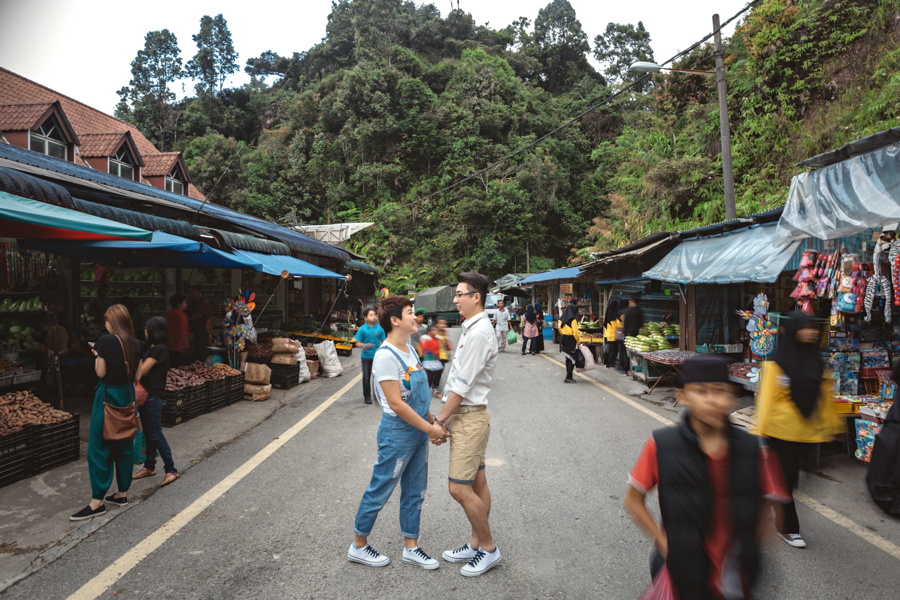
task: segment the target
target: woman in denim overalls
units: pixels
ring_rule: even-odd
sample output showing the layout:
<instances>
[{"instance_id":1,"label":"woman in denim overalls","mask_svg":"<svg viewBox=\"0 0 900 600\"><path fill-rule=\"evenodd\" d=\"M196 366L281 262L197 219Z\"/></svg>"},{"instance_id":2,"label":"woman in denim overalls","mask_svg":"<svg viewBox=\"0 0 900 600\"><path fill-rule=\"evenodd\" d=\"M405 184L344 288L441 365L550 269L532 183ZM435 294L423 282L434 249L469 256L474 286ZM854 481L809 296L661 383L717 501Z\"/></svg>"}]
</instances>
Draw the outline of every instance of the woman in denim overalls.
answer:
<instances>
[{"instance_id":1,"label":"woman in denim overalls","mask_svg":"<svg viewBox=\"0 0 900 600\"><path fill-rule=\"evenodd\" d=\"M401 486L400 518L401 534L406 539L402 561L430 570L439 568L439 563L418 547L419 528L422 504L427 487L427 459L429 438L436 443L442 443L449 435L441 426L434 423L429 409L432 396L427 381L427 376L413 349L408 344L408 337L418 329L410 300L402 296L391 296L384 299L378 311L379 321L387 336L387 341L377 352L391 352L403 366L408 364L393 347L407 349L416 364L408 367L401 381L387 380L379 383L390 408L397 416L384 413L377 434L378 456L371 481L362 498L354 525L355 539L348 552L348 559L353 562L379 567L389 565L390 559L376 551L367 541L379 512L385 505L398 482ZM410 392L406 400L402 399L401 386Z\"/></svg>"}]
</instances>

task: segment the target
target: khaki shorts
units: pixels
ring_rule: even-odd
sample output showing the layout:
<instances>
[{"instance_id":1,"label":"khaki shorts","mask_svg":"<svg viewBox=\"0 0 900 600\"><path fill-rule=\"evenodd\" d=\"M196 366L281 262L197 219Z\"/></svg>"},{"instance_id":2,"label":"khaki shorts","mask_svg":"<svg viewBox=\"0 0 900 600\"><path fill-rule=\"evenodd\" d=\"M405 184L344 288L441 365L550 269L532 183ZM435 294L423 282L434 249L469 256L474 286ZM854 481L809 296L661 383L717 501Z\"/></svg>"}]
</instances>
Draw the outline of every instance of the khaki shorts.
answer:
<instances>
[{"instance_id":1,"label":"khaki shorts","mask_svg":"<svg viewBox=\"0 0 900 600\"><path fill-rule=\"evenodd\" d=\"M452 415L448 423L451 435L450 444L449 480L456 483L473 484L478 471L485 468L485 454L490 432L490 413L486 408L484 411Z\"/></svg>"}]
</instances>

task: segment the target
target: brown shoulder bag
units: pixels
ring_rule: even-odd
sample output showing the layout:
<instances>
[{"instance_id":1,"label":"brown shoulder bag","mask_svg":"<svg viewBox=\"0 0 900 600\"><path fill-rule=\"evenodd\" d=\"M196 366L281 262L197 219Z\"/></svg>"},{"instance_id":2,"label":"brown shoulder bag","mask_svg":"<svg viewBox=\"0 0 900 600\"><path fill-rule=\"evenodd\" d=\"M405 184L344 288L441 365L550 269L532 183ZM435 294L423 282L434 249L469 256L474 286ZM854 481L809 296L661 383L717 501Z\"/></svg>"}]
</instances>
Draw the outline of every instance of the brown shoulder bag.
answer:
<instances>
[{"instance_id":1,"label":"brown shoulder bag","mask_svg":"<svg viewBox=\"0 0 900 600\"><path fill-rule=\"evenodd\" d=\"M134 440L137 431L142 430L136 407L136 402L133 395L133 402L124 407L117 407L104 400L104 413L103 438L107 441L117 441ZM128 363L122 340L117 336L121 345L128 375L131 376L131 369Z\"/></svg>"}]
</instances>

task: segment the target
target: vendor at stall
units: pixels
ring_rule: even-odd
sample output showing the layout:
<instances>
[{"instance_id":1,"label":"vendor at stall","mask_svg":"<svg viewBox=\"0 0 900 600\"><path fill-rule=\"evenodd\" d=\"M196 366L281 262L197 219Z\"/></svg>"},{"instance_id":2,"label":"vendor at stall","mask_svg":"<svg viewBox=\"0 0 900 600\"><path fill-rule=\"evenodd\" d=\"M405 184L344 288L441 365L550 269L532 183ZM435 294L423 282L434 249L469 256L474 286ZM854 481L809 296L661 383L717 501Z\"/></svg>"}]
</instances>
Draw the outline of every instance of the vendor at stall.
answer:
<instances>
[{"instance_id":1,"label":"vendor at stall","mask_svg":"<svg viewBox=\"0 0 900 600\"><path fill-rule=\"evenodd\" d=\"M92 298L87 307L87 311L88 315L93 317L102 324L104 316L109 308L113 305L113 300L109 296L109 287L106 283L102 283L98 288L96 297Z\"/></svg>"},{"instance_id":2,"label":"vendor at stall","mask_svg":"<svg viewBox=\"0 0 900 600\"><path fill-rule=\"evenodd\" d=\"M202 294L200 290L197 286L193 285L189 289L189 300L187 310L187 314L189 318L189 326L194 338L194 348L195 352L200 359L205 358L206 352L206 348L209 344L209 327L211 319L211 306L209 302Z\"/></svg>"}]
</instances>

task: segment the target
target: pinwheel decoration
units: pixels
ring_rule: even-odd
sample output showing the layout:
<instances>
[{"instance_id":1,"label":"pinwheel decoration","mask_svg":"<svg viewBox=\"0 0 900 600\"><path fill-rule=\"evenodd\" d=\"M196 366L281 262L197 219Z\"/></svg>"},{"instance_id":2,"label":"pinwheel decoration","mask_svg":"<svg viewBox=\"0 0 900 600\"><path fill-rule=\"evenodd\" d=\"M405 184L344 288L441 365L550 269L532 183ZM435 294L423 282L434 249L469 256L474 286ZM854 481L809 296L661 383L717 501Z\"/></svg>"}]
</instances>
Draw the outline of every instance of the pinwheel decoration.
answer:
<instances>
[{"instance_id":1,"label":"pinwheel decoration","mask_svg":"<svg viewBox=\"0 0 900 600\"><path fill-rule=\"evenodd\" d=\"M741 317L748 320L747 330L750 334L752 351L759 356L767 356L774 351L774 341L778 326L768 319L769 302L765 294L759 294L754 300L754 311L736 311Z\"/></svg>"},{"instance_id":2,"label":"pinwheel decoration","mask_svg":"<svg viewBox=\"0 0 900 600\"><path fill-rule=\"evenodd\" d=\"M759 380L760 374L760 369L755 367L750 369L748 376L749 381L756 384Z\"/></svg>"},{"instance_id":3,"label":"pinwheel decoration","mask_svg":"<svg viewBox=\"0 0 900 600\"><path fill-rule=\"evenodd\" d=\"M243 290L240 295L235 307L237 311L241 316L245 317L249 316L256 306L254 301L255 299L255 293L251 293L249 289L247 290Z\"/></svg>"}]
</instances>

